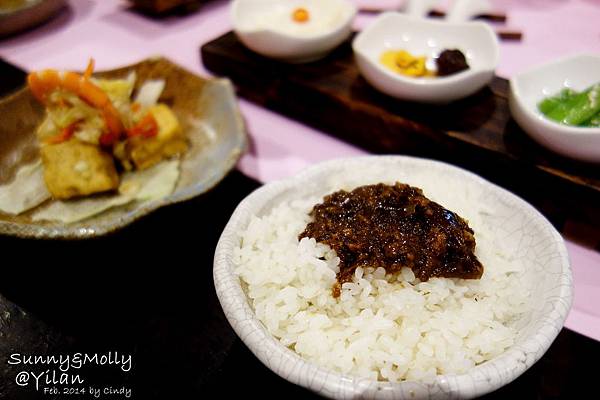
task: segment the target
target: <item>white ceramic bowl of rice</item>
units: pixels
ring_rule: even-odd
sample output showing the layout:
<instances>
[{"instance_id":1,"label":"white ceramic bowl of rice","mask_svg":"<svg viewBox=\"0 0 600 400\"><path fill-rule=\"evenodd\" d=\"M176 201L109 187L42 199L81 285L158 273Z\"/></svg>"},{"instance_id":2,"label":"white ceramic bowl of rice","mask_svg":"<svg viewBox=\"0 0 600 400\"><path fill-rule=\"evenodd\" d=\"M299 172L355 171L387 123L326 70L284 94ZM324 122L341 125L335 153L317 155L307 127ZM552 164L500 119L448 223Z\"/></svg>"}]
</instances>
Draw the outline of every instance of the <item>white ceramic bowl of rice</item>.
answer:
<instances>
[{"instance_id":1,"label":"white ceramic bowl of rice","mask_svg":"<svg viewBox=\"0 0 600 400\"><path fill-rule=\"evenodd\" d=\"M263 363L280 376L326 397L343 399L358 398L406 399L429 398L470 398L490 392L512 381L530 367L543 355L562 328L572 302L572 276L564 241L549 222L531 206L511 193L467 171L436 161L400 156L370 156L332 161L316 165L291 178L265 185L245 198L234 212L219 241L214 259L214 280L217 293L228 320L241 339ZM332 249L311 239L298 240L298 235L310 220L308 213L325 195L338 190L382 182L392 184L397 181L422 188L425 196L464 217L475 232L477 256L485 267L481 280L434 278L420 283L408 268L393 276L386 276L383 270L357 269L354 282L344 284L340 298L334 299L331 291L339 261Z\"/></svg>"}]
</instances>

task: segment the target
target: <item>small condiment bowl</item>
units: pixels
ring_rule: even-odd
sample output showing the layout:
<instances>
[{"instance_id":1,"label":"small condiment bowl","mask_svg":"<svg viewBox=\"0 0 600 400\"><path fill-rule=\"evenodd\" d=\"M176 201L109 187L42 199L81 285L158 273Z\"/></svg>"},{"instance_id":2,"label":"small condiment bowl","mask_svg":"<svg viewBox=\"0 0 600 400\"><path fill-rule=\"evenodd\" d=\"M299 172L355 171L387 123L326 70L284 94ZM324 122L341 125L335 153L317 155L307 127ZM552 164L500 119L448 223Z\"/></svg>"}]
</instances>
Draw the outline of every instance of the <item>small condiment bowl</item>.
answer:
<instances>
[{"instance_id":1,"label":"small condiment bowl","mask_svg":"<svg viewBox=\"0 0 600 400\"><path fill-rule=\"evenodd\" d=\"M423 19L394 12L385 12L353 40L353 48L359 70L368 82L379 90L391 96L402 99L428 103L447 103L471 95L489 83L493 77L499 58L499 48L496 36L489 26L480 22L469 22L453 23ZM388 50L405 50L416 56L426 56L429 62L445 49L457 49L465 54L469 69L450 76L440 77L408 77L390 70L380 62L381 54Z\"/></svg>"},{"instance_id":2,"label":"small condiment bowl","mask_svg":"<svg viewBox=\"0 0 600 400\"><path fill-rule=\"evenodd\" d=\"M254 51L264 56L292 63L310 62L323 57L349 37L352 29L352 22L356 13L356 8L354 4L346 0L291 0L287 1L277 0L233 0L231 7L231 13L234 31L245 46ZM308 11L308 20L304 22L295 22L293 18L294 11L300 8Z\"/></svg>"},{"instance_id":3,"label":"small condiment bowl","mask_svg":"<svg viewBox=\"0 0 600 400\"><path fill-rule=\"evenodd\" d=\"M441 162L404 156L368 156L346 159L337 159L315 165L290 178L266 184L249 195L239 204L222 233L215 252L213 274L216 292L228 320L245 345L271 370L292 383L300 385L326 397L340 399L453 399L477 397L506 385L527 370L544 354L560 331L568 314L572 300L572 276L567 251L562 237L536 209L513 194L467 171ZM350 188L366 184L401 181L422 188L426 195L432 195L443 204L459 204L486 219L493 227L487 234L503 246L505 252L520 260L527 271L522 280L522 288L531 292L531 310L515 321L518 333L514 343L499 355L461 374L438 375L433 382L404 381L397 383L377 381L339 373L306 360L275 338L255 314L246 286L235 272L234 253L241 243L240 233L246 230L255 216L263 217L283 203L327 194L332 186Z\"/></svg>"},{"instance_id":4,"label":"small condiment bowl","mask_svg":"<svg viewBox=\"0 0 600 400\"><path fill-rule=\"evenodd\" d=\"M600 82L600 55L584 54L561 59L532 69L514 76L510 81L510 99L509 104L512 115L521 128L540 144L557 153L583 161L600 162L600 128L568 126L548 119L538 110L538 103L545 98L556 94L565 88L581 91L594 84Z\"/></svg>"}]
</instances>

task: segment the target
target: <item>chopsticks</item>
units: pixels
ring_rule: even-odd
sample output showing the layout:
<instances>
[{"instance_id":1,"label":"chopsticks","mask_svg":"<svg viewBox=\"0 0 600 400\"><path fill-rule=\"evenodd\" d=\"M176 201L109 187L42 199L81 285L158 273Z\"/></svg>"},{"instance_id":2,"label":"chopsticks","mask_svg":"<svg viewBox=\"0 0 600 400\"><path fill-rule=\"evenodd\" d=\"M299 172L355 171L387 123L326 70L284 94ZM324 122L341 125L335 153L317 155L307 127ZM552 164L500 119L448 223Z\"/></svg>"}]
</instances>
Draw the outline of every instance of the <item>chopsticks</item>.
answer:
<instances>
[{"instance_id":1,"label":"chopsticks","mask_svg":"<svg viewBox=\"0 0 600 400\"><path fill-rule=\"evenodd\" d=\"M496 33L499 39L506 41L518 41L522 40L523 36L522 32L517 30L509 30L497 29ZM499 13L486 13L475 16L474 19L484 20L489 22L500 23L505 23L508 19L506 14L497 12ZM378 8L360 7L359 11L365 13L370 13L375 14L383 12L385 10ZM429 12L428 16L435 18L443 18L447 15L444 11L435 9Z\"/></svg>"},{"instance_id":2,"label":"chopsticks","mask_svg":"<svg viewBox=\"0 0 600 400\"><path fill-rule=\"evenodd\" d=\"M508 20L506 14L502 13L487 13L483 14L477 15L473 18L497 23L504 23ZM520 41L523 36L521 31L507 30L496 30L496 33L500 39L505 40L511 40ZM446 12L438 10L433 10L429 13L429 17L442 18L446 16Z\"/></svg>"},{"instance_id":3,"label":"chopsticks","mask_svg":"<svg viewBox=\"0 0 600 400\"><path fill-rule=\"evenodd\" d=\"M511 31L497 30L496 33L501 40L509 41L514 40L514 41L518 41L522 40L523 35L521 31Z\"/></svg>"},{"instance_id":4,"label":"chopsticks","mask_svg":"<svg viewBox=\"0 0 600 400\"><path fill-rule=\"evenodd\" d=\"M486 14L481 14L474 17L476 19L480 19L492 22L506 23L507 19L506 14L502 13L484 13ZM429 16L432 17L442 18L446 16L446 13L443 11L435 9L429 12Z\"/></svg>"}]
</instances>

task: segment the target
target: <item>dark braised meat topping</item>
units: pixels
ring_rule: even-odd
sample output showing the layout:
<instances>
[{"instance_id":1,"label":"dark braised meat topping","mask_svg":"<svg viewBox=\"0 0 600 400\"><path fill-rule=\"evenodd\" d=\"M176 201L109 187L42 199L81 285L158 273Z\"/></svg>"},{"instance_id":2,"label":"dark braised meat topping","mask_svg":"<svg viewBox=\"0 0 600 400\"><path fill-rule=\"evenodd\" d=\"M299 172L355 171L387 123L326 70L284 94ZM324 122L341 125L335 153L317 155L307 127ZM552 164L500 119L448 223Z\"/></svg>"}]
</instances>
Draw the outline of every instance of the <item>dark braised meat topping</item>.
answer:
<instances>
[{"instance_id":1,"label":"dark braised meat topping","mask_svg":"<svg viewBox=\"0 0 600 400\"><path fill-rule=\"evenodd\" d=\"M458 73L469 68L465 57L463 53L459 50L453 49L455 50L444 50L439 56L436 60L437 68L437 76L446 76Z\"/></svg>"},{"instance_id":2,"label":"dark braised meat topping","mask_svg":"<svg viewBox=\"0 0 600 400\"><path fill-rule=\"evenodd\" d=\"M421 281L426 281L431 277L449 277L471 279L479 279L483 272L483 267L474 254L475 244L474 232L461 217L425 197L420 189L399 183L392 185L379 184L359 187L350 192L342 190L326 196L323 202L314 206L310 214L313 218L299 238L310 237L333 248L340 259L340 269L333 292L335 298L339 296L342 283L351 281L356 267L384 267L389 274L398 271L403 267L409 267Z\"/></svg>"}]
</instances>

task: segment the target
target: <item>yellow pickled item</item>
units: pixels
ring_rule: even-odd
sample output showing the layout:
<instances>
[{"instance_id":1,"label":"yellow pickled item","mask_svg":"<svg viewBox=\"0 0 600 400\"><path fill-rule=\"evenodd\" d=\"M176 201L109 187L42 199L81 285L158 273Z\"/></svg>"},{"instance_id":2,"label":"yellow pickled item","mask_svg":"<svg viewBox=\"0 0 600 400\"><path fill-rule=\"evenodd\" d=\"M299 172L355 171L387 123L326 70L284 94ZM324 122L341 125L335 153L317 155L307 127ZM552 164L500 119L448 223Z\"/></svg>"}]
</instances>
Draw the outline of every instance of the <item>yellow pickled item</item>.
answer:
<instances>
[{"instance_id":1,"label":"yellow pickled item","mask_svg":"<svg viewBox=\"0 0 600 400\"><path fill-rule=\"evenodd\" d=\"M428 70L426 66L426 57L422 56L420 57L416 57L404 50L388 50L381 55L380 62L389 69L395 72L406 76L415 77L434 76L433 72Z\"/></svg>"},{"instance_id":2,"label":"yellow pickled item","mask_svg":"<svg viewBox=\"0 0 600 400\"><path fill-rule=\"evenodd\" d=\"M427 71L425 64L425 57L419 57L414 60L408 67L403 68L402 74L403 73L408 76L420 77L426 75Z\"/></svg>"},{"instance_id":3,"label":"yellow pickled item","mask_svg":"<svg viewBox=\"0 0 600 400\"><path fill-rule=\"evenodd\" d=\"M394 61L396 65L400 68L407 68L411 66L415 62L415 58L411 54L406 51L402 50L395 52L394 57L395 57Z\"/></svg>"}]
</instances>

